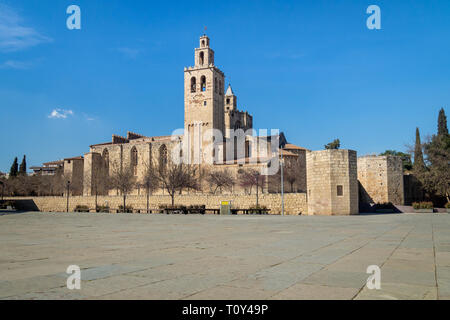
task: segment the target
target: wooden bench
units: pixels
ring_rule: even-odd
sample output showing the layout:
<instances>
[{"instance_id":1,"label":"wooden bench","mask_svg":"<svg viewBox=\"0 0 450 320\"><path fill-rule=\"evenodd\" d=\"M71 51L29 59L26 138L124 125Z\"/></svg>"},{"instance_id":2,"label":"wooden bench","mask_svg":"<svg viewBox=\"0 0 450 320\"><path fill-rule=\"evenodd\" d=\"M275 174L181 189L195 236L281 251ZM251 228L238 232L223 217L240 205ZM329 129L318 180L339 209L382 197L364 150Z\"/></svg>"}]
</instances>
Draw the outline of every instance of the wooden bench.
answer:
<instances>
[{"instance_id":1,"label":"wooden bench","mask_svg":"<svg viewBox=\"0 0 450 320\"><path fill-rule=\"evenodd\" d=\"M271 209L231 209L232 214L235 215L239 214L239 212L242 212L243 215L256 214L261 215L265 214L269 214L270 210Z\"/></svg>"},{"instance_id":2,"label":"wooden bench","mask_svg":"<svg viewBox=\"0 0 450 320\"><path fill-rule=\"evenodd\" d=\"M215 216L216 214L219 215L220 213L220 209L205 209L205 212L212 212Z\"/></svg>"}]
</instances>

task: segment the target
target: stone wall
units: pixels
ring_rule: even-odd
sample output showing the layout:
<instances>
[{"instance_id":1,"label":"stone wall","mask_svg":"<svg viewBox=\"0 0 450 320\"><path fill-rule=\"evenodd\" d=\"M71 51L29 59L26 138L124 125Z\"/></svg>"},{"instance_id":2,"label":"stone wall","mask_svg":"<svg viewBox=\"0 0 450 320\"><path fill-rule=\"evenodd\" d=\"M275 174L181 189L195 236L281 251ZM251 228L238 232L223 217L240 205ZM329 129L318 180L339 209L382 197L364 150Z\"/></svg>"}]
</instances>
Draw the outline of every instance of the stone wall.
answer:
<instances>
[{"instance_id":1,"label":"stone wall","mask_svg":"<svg viewBox=\"0 0 450 320\"><path fill-rule=\"evenodd\" d=\"M78 196L83 194L83 177L84 159L66 159L64 162L64 174L65 180L70 180L70 191L72 196Z\"/></svg>"},{"instance_id":2,"label":"stone wall","mask_svg":"<svg viewBox=\"0 0 450 320\"><path fill-rule=\"evenodd\" d=\"M404 205L404 190L402 161L400 157L392 156L365 156L358 158L358 179L360 183L360 195L362 204L369 204L391 202L398 205Z\"/></svg>"},{"instance_id":3,"label":"stone wall","mask_svg":"<svg viewBox=\"0 0 450 320\"><path fill-rule=\"evenodd\" d=\"M358 195L357 164L356 151L350 150L324 150L322 151L307 152L306 156L307 170L308 206L308 213L311 215L345 215L358 214L359 210L358 205Z\"/></svg>"},{"instance_id":4,"label":"stone wall","mask_svg":"<svg viewBox=\"0 0 450 320\"><path fill-rule=\"evenodd\" d=\"M421 183L416 176L410 173L406 173L403 178L404 184L404 197L405 205L412 205L413 202L419 202L424 200L424 191Z\"/></svg>"},{"instance_id":5,"label":"stone wall","mask_svg":"<svg viewBox=\"0 0 450 320\"><path fill-rule=\"evenodd\" d=\"M212 195L180 195L175 197L175 204L186 205L206 205L207 208L215 209L220 207L220 202L223 201L231 200L233 208L247 208L256 204L256 195L251 195L226 196ZM20 198L9 198L20 202L23 210L38 210L44 212L66 212L66 197L22 197ZM290 215L307 214L307 208L306 193L292 193L284 195L285 205L285 213ZM259 197L259 204L266 207L271 210L271 214L281 214L281 194L261 194ZM95 207L95 196L81 197L69 197L69 211L73 211L77 205L88 205L91 209ZM98 205L108 205L111 209L116 209L123 204L123 198L120 196L98 196L97 201ZM146 209L146 196L127 196L127 206L131 206L135 209ZM156 209L163 204L171 204L171 200L170 196L160 196L150 196L150 209Z\"/></svg>"}]
</instances>

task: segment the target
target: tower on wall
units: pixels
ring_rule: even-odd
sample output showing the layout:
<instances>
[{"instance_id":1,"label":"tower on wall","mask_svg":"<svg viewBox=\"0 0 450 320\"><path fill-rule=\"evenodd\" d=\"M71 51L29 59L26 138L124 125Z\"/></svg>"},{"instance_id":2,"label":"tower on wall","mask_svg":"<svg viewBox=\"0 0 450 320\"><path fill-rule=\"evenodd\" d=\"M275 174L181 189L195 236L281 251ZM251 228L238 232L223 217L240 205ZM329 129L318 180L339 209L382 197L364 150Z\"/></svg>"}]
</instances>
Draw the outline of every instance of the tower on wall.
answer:
<instances>
[{"instance_id":1,"label":"tower on wall","mask_svg":"<svg viewBox=\"0 0 450 320\"><path fill-rule=\"evenodd\" d=\"M253 119L251 115L247 112L239 111L237 107L237 98L232 89L230 84L225 94L224 101L224 135L226 138L230 138L230 134L229 130L236 130L241 129L245 132L248 130L253 128Z\"/></svg>"},{"instance_id":2,"label":"tower on wall","mask_svg":"<svg viewBox=\"0 0 450 320\"><path fill-rule=\"evenodd\" d=\"M187 145L191 159L195 158L195 150L199 148L201 153L205 159L212 159L214 155L213 148L207 148L212 143L212 137L204 137L205 133L212 129L220 130L220 132L224 133L224 85L225 75L214 63L214 52L210 47L210 39L205 35L200 37L200 47L195 49L195 66L185 68L184 72L185 94L184 98L185 102L185 121L184 125L185 133L188 133L189 140Z\"/></svg>"},{"instance_id":3,"label":"tower on wall","mask_svg":"<svg viewBox=\"0 0 450 320\"><path fill-rule=\"evenodd\" d=\"M308 152L306 156L307 172L307 181L308 215L349 215L358 214L359 210L358 205L357 155L356 157L356 151L336 149L337 150L328 150Z\"/></svg>"},{"instance_id":4,"label":"tower on wall","mask_svg":"<svg viewBox=\"0 0 450 320\"><path fill-rule=\"evenodd\" d=\"M358 158L357 162L358 166L358 179L360 183L360 197L361 203L365 206L369 204L392 202L395 205L404 205L404 189L403 166L402 159L397 156L364 156Z\"/></svg>"}]
</instances>

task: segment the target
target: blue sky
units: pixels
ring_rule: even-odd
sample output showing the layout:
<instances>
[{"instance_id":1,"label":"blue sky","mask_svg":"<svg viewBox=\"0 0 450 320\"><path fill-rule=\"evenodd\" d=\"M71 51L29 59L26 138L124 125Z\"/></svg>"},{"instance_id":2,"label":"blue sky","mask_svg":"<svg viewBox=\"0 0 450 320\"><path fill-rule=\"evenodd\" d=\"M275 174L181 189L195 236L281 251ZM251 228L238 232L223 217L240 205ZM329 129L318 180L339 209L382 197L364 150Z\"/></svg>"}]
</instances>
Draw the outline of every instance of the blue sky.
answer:
<instances>
[{"instance_id":1,"label":"blue sky","mask_svg":"<svg viewBox=\"0 0 450 320\"><path fill-rule=\"evenodd\" d=\"M420 128L423 136L435 133L438 111L443 106L449 115L450 93L450 1L424 0L358 1L317 0L305 1L223 1L13 0L0 0L0 149L0 170L8 172L14 157L27 155L29 166L51 160L80 155L89 151L89 145L109 141L112 134L125 135L127 130L149 135L168 135L174 129L183 127L183 68L194 64L193 51L206 25L216 56L215 62L225 73L238 97L239 108L253 113L255 128L280 128L290 142L315 150L336 138L340 138L343 147L357 150L359 155L382 152L387 149L405 150L405 144L413 142L416 125ZM66 8L73 3L81 7L82 29L69 31L66 27ZM381 7L382 30L368 30L366 26L366 9L371 3Z\"/></svg>"}]
</instances>

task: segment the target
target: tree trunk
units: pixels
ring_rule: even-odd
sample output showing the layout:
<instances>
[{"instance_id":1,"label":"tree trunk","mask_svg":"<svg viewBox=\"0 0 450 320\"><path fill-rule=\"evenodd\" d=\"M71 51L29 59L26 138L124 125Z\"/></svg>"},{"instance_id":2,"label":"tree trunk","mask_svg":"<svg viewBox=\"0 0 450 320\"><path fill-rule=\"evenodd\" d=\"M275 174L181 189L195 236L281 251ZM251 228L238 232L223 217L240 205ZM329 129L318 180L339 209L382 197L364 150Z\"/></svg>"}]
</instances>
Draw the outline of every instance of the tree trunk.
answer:
<instances>
[{"instance_id":1,"label":"tree trunk","mask_svg":"<svg viewBox=\"0 0 450 320\"><path fill-rule=\"evenodd\" d=\"M172 191L171 196L172 207L174 207L174 200L175 192L173 192Z\"/></svg>"},{"instance_id":2,"label":"tree trunk","mask_svg":"<svg viewBox=\"0 0 450 320\"><path fill-rule=\"evenodd\" d=\"M97 197L98 193L96 189L95 198L95 210L97 213L97 206L98 208L97 203Z\"/></svg>"},{"instance_id":3,"label":"tree trunk","mask_svg":"<svg viewBox=\"0 0 450 320\"><path fill-rule=\"evenodd\" d=\"M260 206L259 205L259 187L257 182L256 187L256 207Z\"/></svg>"},{"instance_id":4,"label":"tree trunk","mask_svg":"<svg viewBox=\"0 0 450 320\"><path fill-rule=\"evenodd\" d=\"M147 213L149 213L149 188L147 188Z\"/></svg>"},{"instance_id":5,"label":"tree trunk","mask_svg":"<svg viewBox=\"0 0 450 320\"><path fill-rule=\"evenodd\" d=\"M123 213L127 212L126 211L126 195L124 192L123 199Z\"/></svg>"}]
</instances>

